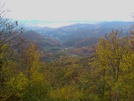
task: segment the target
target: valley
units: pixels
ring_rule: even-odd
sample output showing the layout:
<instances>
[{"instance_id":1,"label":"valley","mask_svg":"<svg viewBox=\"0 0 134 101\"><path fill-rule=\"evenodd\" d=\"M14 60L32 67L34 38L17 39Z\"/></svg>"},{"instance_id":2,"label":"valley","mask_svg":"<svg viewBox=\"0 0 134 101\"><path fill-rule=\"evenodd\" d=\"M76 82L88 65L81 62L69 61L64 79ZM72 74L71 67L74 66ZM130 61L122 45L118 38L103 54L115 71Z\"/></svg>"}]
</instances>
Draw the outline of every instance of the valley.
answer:
<instances>
[{"instance_id":1,"label":"valley","mask_svg":"<svg viewBox=\"0 0 134 101\"><path fill-rule=\"evenodd\" d=\"M1 30L0 45L0 100L3 101L68 101L120 101L116 98L120 98L123 101L133 101L134 77L134 37L133 22L127 22L115 21L113 22L102 22L89 24L85 23L78 23L71 25L64 26L56 28L35 26L35 25L29 24L17 30L15 30L17 26L15 21L15 28L10 29L11 27L6 24L0 28L5 30ZM24 31L21 30L24 29Z\"/></svg>"},{"instance_id":2,"label":"valley","mask_svg":"<svg viewBox=\"0 0 134 101\"><path fill-rule=\"evenodd\" d=\"M133 0L62 0L0 0L0 101L134 101L134 11Z\"/></svg>"},{"instance_id":3,"label":"valley","mask_svg":"<svg viewBox=\"0 0 134 101\"><path fill-rule=\"evenodd\" d=\"M37 21L35 25L30 26L30 24L25 28L26 30L24 34L24 37L31 41L32 41L38 45L42 51L49 52L56 54L57 50L59 53L59 51L63 52L80 56L91 54L94 50L97 43L100 37L109 36L107 35L113 31L111 30L117 30L122 31L122 35L130 34L129 33L129 31L133 24L133 22L114 21L110 22L98 22L90 24L84 23L78 23L66 26L64 26L57 28L45 27L41 27L37 26Z\"/></svg>"}]
</instances>

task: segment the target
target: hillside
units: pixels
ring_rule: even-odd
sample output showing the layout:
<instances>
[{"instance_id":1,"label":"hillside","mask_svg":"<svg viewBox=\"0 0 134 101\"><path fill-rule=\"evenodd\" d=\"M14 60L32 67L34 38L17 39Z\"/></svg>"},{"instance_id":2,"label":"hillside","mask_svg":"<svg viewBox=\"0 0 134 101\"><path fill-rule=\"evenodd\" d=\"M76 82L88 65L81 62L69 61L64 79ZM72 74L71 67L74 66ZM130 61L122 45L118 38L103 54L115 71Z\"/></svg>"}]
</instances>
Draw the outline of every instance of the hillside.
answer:
<instances>
[{"instance_id":1,"label":"hillside","mask_svg":"<svg viewBox=\"0 0 134 101\"><path fill-rule=\"evenodd\" d=\"M37 32L30 30L31 31L26 31L23 35L23 37L27 39L29 41L35 42L33 43L40 45L38 46L43 47L47 45L54 46L59 44L59 41L52 37L51 36L38 34Z\"/></svg>"},{"instance_id":2,"label":"hillside","mask_svg":"<svg viewBox=\"0 0 134 101\"><path fill-rule=\"evenodd\" d=\"M128 22L114 21L112 22L103 22L91 24L80 23L66 26L61 27L57 28L42 27L31 25L33 26L28 26L27 24L27 29L26 27L27 32L25 32L24 37L25 37L29 40L31 40L36 43L44 49L53 50L57 50L71 47L72 48L79 48L84 47L91 46L97 43L99 38L99 37L104 36L107 34L108 34L113 30L122 30L123 35L128 34L131 26L133 25L133 22ZM29 30L31 31L28 31ZM57 47L54 47L55 46Z\"/></svg>"},{"instance_id":3,"label":"hillside","mask_svg":"<svg viewBox=\"0 0 134 101\"><path fill-rule=\"evenodd\" d=\"M97 37L97 38L106 34L108 34L113 30L111 29L117 30L115 29L119 30L123 30L123 33L127 33L132 25L133 25L133 22L126 22L118 21L115 21L111 22L103 22L92 24L88 24L80 23L67 26L65 26L57 28L41 27L37 27L32 29L32 26L31 29L33 30L44 35L48 35L53 37L59 40L63 43L68 41L72 39L78 38L82 38Z\"/></svg>"}]
</instances>

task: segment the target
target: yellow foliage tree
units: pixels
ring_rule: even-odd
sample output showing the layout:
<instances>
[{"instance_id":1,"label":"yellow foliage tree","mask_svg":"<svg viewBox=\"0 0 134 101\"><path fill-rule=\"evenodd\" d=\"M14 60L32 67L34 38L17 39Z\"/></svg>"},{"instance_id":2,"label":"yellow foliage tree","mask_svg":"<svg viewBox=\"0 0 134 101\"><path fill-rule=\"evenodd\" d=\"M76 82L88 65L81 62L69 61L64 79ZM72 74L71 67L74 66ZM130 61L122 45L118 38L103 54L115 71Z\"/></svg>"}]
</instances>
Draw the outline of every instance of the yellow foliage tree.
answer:
<instances>
[{"instance_id":1,"label":"yellow foliage tree","mask_svg":"<svg viewBox=\"0 0 134 101\"><path fill-rule=\"evenodd\" d=\"M58 88L55 90L51 90L50 92L50 96L52 99L50 100L57 101L80 101L80 99L81 99L83 95L78 89L79 88L70 85L69 86L65 86L60 88Z\"/></svg>"},{"instance_id":2,"label":"yellow foliage tree","mask_svg":"<svg viewBox=\"0 0 134 101\"><path fill-rule=\"evenodd\" d=\"M92 70L94 74L91 76L94 76L94 79L96 79L96 83L97 89L99 89L101 90L98 90L99 96L102 100L114 100L118 101L122 99L123 100L129 99L128 100L132 99L132 90L128 91L127 90L128 86L129 86L131 90L134 86L133 85L134 82L132 78L134 78L133 63L134 58L134 54L131 49L131 46L129 37L121 37L121 32L117 31L112 31L111 35L110 33L108 37L109 38L101 38L97 46L95 55L96 55L95 59L92 66L93 67ZM123 94L124 91L129 92L129 97ZM131 83L124 82L129 79ZM129 71L129 75L128 73Z\"/></svg>"},{"instance_id":3,"label":"yellow foliage tree","mask_svg":"<svg viewBox=\"0 0 134 101\"><path fill-rule=\"evenodd\" d=\"M28 90L25 96L27 97L25 99L33 100L37 99L36 100L41 97L41 93L43 92L42 90L44 89L43 86L45 83L45 79L41 71L41 68L39 60L40 59L40 55L38 47L33 43L31 42L24 50L21 58L22 58L21 62L22 64L20 65L21 69L26 76L28 80L28 84L27 89Z\"/></svg>"}]
</instances>

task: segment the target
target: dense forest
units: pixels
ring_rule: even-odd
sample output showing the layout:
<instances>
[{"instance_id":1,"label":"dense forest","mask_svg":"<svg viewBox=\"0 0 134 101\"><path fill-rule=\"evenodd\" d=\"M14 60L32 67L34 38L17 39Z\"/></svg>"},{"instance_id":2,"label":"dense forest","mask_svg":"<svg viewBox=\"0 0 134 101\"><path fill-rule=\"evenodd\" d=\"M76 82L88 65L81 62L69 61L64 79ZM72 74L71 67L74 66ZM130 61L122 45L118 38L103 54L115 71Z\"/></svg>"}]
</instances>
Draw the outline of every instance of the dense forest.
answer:
<instances>
[{"instance_id":1,"label":"dense forest","mask_svg":"<svg viewBox=\"0 0 134 101\"><path fill-rule=\"evenodd\" d=\"M134 99L134 33L132 25L127 33L126 28L128 29L128 25L123 25L122 29L116 30L116 25L113 30L108 29L109 33L105 34L105 29L101 30L95 30L96 26L93 28L92 32L88 32L84 27L73 30L73 35L63 26L64 32L66 31L71 34L66 35L67 33L61 33L61 37L59 32L63 29L53 29L49 37L50 29L47 34L38 34L37 31L30 31L24 32L25 28L19 27L19 22L16 21L14 22L9 19L3 17L4 15L3 10L0 18L0 101L133 101ZM84 29L86 38L81 38ZM85 25L87 29L92 29L91 25ZM92 34L91 33L93 33L98 37L88 36ZM97 33L103 33L104 33L102 37L100 34L96 35ZM66 36L65 40L64 41L63 36ZM58 39L54 38L55 34ZM103 27L98 25L97 25L97 27ZM52 33L54 31L57 33ZM80 35L80 37L75 37ZM118 26L118 23L115 24Z\"/></svg>"}]
</instances>

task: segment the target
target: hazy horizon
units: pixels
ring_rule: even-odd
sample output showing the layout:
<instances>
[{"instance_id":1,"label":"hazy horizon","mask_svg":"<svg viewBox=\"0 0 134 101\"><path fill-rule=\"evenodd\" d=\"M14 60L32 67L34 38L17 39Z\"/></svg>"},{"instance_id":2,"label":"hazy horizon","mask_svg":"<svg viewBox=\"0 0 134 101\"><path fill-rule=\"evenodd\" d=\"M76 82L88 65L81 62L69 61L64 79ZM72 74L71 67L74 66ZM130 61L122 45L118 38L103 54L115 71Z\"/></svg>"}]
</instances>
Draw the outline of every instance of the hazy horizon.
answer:
<instances>
[{"instance_id":1,"label":"hazy horizon","mask_svg":"<svg viewBox=\"0 0 134 101\"><path fill-rule=\"evenodd\" d=\"M63 20L65 21L57 20L53 21L43 20L19 20L19 23L24 26L33 26L44 27L57 28L70 25L77 24L94 24L102 22L114 22L112 21L96 21L82 20L84 21L80 20ZM120 21L123 22L134 22L132 21ZM113 21L116 22L116 21L117 20ZM119 19L118 22L120 22Z\"/></svg>"},{"instance_id":2,"label":"hazy horizon","mask_svg":"<svg viewBox=\"0 0 134 101\"><path fill-rule=\"evenodd\" d=\"M133 1L134 0L100 0L102 1L96 0L54 0L30 0L11 0L13 1L7 0L0 0L3 3L5 3L5 8L8 8L10 11L8 15L8 17L13 19L16 20L36 20L52 22L56 21L54 22L52 26L52 23L46 24L41 23L40 26L49 25L53 27L56 27L64 25L68 25L72 23L72 21L80 23L78 22L82 21L84 22L99 21L133 21L133 19L131 15L134 10Z\"/></svg>"}]
</instances>

